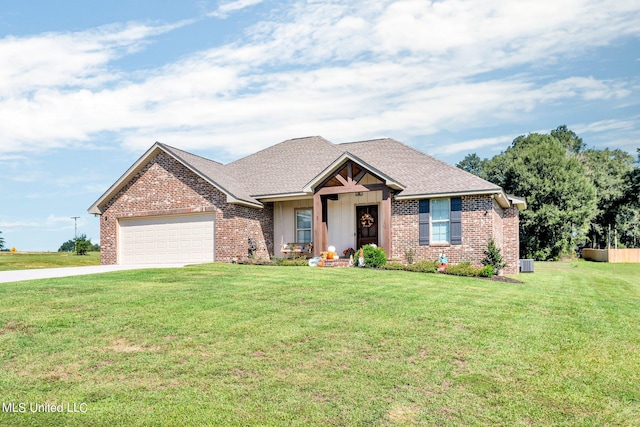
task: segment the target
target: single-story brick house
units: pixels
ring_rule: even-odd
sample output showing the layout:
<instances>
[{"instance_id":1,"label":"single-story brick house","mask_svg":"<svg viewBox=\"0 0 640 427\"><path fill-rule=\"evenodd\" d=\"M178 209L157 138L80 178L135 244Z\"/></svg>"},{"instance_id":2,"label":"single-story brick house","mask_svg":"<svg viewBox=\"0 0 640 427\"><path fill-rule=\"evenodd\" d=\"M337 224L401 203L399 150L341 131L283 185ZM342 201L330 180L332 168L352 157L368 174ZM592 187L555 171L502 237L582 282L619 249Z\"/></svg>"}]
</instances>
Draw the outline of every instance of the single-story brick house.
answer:
<instances>
[{"instance_id":1,"label":"single-story brick house","mask_svg":"<svg viewBox=\"0 0 640 427\"><path fill-rule=\"evenodd\" d=\"M291 244L312 248L316 255L332 244L340 255L343 250L373 243L383 248L390 259L404 259L405 250L414 249L416 259L434 259L444 252L451 263L469 261L478 264L490 238L494 238L508 265L506 273L518 273L519 235L519 210L527 207L524 200L506 194L500 187L392 139L384 139L336 144L317 136L288 140L225 165L157 142L125 172L87 211L100 216L101 260L103 264L230 261L234 258L246 258L250 252L257 257L284 256Z\"/></svg>"}]
</instances>

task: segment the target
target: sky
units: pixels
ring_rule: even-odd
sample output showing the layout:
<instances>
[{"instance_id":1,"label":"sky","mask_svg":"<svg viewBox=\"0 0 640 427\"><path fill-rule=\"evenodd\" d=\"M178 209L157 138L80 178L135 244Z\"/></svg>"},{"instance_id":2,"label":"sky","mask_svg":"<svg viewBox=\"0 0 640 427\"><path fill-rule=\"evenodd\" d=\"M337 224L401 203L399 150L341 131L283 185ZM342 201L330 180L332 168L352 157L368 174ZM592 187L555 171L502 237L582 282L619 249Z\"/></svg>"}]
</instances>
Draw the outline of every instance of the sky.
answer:
<instances>
[{"instance_id":1,"label":"sky","mask_svg":"<svg viewBox=\"0 0 640 427\"><path fill-rule=\"evenodd\" d=\"M405 0L342 0L272 1L267 0L183 1L0 0L0 230L6 247L24 251L55 251L77 231L99 244L99 220L86 211L156 140L225 163L291 138L320 135L335 143L390 137L454 165L471 152L489 158L505 150L517 136L535 132L547 133L564 123L581 137L589 148L619 148L634 154L640 145L640 0Z\"/></svg>"}]
</instances>

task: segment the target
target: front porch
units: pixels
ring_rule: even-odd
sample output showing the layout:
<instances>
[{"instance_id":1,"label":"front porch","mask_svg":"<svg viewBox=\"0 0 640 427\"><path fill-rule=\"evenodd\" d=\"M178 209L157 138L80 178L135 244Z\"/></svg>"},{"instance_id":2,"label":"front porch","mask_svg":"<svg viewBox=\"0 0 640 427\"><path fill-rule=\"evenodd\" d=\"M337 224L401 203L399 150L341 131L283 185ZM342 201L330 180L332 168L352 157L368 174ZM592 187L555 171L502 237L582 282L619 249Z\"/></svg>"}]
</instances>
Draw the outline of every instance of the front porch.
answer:
<instances>
[{"instance_id":1,"label":"front porch","mask_svg":"<svg viewBox=\"0 0 640 427\"><path fill-rule=\"evenodd\" d=\"M327 251L329 246L334 246L338 255L343 257L343 251L349 248L357 250L364 245L373 243L383 248L390 259L392 255L391 234L391 211L392 189L385 184L383 179L355 162L348 160L323 178L313 190L313 197L275 203L274 216L274 226L275 236L279 236L283 247L292 242L306 242L313 243L313 256L320 256L321 252ZM282 250L276 256L283 256Z\"/></svg>"}]
</instances>

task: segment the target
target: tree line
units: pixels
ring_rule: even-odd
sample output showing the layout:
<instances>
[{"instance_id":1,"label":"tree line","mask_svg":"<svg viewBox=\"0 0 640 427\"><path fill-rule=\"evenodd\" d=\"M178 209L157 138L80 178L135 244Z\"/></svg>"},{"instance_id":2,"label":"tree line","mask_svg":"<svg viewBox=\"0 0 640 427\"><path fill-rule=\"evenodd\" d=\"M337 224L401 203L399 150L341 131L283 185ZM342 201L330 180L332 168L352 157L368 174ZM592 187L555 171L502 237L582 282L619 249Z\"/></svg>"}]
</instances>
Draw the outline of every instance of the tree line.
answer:
<instances>
[{"instance_id":1,"label":"tree line","mask_svg":"<svg viewBox=\"0 0 640 427\"><path fill-rule=\"evenodd\" d=\"M612 247L616 244L620 247L638 247L640 243L640 148L637 149L637 159L624 150L588 148L582 139L563 124L548 134L533 133L517 137L508 149L493 157L481 159L476 153L469 154L456 166L503 187L507 193L526 198L528 208L520 213L520 257L541 260L549 260L572 254L578 248L586 246L596 248Z\"/></svg>"}]
</instances>

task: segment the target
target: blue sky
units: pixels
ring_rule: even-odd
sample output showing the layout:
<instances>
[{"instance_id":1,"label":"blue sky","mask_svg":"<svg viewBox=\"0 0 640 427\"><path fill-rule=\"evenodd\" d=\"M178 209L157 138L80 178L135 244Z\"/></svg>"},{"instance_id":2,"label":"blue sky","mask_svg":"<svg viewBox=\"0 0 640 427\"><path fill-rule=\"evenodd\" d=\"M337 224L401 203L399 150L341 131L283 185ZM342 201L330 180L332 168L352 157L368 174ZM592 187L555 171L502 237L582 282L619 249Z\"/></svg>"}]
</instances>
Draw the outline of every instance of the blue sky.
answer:
<instances>
[{"instance_id":1,"label":"blue sky","mask_svg":"<svg viewBox=\"0 0 640 427\"><path fill-rule=\"evenodd\" d=\"M636 0L489 0L477 1L455 0L381 0L271 1L265 0L187 1L113 0L109 2L1 0L0 19L0 229L7 245L25 251L54 251L74 234L73 216L78 216L78 231L99 242L99 221L85 211L156 140L225 163L290 138L320 134L335 143L390 136L454 165L471 151L488 158L506 149L516 136L533 132L547 132L564 123L581 136L588 146L618 148L634 153L640 145L640 3Z\"/></svg>"}]
</instances>

